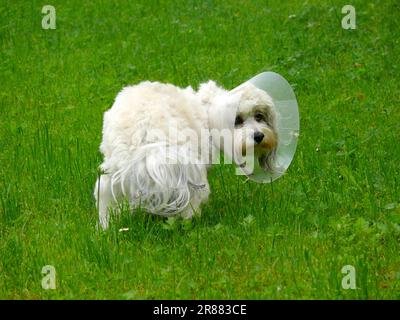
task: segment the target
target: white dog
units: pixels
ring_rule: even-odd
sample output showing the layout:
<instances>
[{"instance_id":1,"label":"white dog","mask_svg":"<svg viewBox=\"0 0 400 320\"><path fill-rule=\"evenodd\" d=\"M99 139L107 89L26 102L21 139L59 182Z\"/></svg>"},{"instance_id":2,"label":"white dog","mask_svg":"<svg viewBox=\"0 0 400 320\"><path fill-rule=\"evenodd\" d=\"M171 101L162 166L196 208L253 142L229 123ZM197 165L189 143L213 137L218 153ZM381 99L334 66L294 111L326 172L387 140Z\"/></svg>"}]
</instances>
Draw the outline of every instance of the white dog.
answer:
<instances>
[{"instance_id":1,"label":"white dog","mask_svg":"<svg viewBox=\"0 0 400 320\"><path fill-rule=\"evenodd\" d=\"M245 163L240 156L246 156L251 150L263 168L273 171L273 161L277 144L276 113L272 99L268 94L252 85L247 83L231 91L218 87L213 80L201 85L197 92L190 87L180 88L172 85L155 82L145 82L124 88L118 95L112 107L104 114L103 137L100 149L104 156L104 161L101 166L102 173L97 180L94 193L99 211L99 221L104 230L109 226L110 209L118 209L118 203L125 200L132 209L140 207L151 213L166 216L178 214L185 218L190 218L196 213L200 213L200 206L208 197L210 191L207 179L207 169L215 160L215 155L223 151L242 167ZM221 130L231 133L232 140L223 136L223 144L221 140Z\"/></svg>"}]
</instances>

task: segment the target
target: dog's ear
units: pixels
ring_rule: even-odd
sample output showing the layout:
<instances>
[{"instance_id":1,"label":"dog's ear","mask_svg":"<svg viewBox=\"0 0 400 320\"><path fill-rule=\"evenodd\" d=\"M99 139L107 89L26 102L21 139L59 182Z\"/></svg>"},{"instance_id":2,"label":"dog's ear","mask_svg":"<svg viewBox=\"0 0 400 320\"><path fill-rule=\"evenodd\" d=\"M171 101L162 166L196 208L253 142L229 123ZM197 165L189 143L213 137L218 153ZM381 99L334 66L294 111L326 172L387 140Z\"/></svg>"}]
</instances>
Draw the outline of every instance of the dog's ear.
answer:
<instances>
[{"instance_id":1,"label":"dog's ear","mask_svg":"<svg viewBox=\"0 0 400 320\"><path fill-rule=\"evenodd\" d=\"M275 172L275 163L276 153L276 149L273 149L269 154L261 156L258 160L259 162L260 167L266 171L273 173Z\"/></svg>"}]
</instances>

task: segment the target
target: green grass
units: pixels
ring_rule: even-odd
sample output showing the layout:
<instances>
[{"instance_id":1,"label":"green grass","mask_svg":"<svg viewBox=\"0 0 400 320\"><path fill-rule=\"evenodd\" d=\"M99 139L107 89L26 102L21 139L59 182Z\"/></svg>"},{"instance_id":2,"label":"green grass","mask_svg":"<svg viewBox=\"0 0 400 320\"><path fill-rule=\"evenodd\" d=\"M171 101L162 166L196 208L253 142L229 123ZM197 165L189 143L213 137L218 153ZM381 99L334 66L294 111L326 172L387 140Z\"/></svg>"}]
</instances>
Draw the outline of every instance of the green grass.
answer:
<instances>
[{"instance_id":1,"label":"green grass","mask_svg":"<svg viewBox=\"0 0 400 320\"><path fill-rule=\"evenodd\" d=\"M43 1L3 1L0 6L0 131L0 299L138 299L208 298L301 299L400 299L400 145L400 32L398 15L400 8L398 1L352 1L357 13L357 30L341 29L342 1L49 1L57 9L57 30L41 30ZM296 91L301 113L301 133L296 157L286 176L271 184L244 183L244 177L235 176L232 166L214 166L210 173L211 195L201 218L185 223L137 214L133 216L125 214L105 233L96 231L97 214L92 192L101 158L98 148L101 138L102 116L122 86L146 80L154 80L195 87L204 80L213 79L230 89L265 69L278 72L288 79ZM41 268L52 264L57 270L57 290L43 290ZM344 290L341 285L343 265L353 265L356 269L357 290ZM118 232L123 227L129 228L128 232Z\"/></svg>"}]
</instances>

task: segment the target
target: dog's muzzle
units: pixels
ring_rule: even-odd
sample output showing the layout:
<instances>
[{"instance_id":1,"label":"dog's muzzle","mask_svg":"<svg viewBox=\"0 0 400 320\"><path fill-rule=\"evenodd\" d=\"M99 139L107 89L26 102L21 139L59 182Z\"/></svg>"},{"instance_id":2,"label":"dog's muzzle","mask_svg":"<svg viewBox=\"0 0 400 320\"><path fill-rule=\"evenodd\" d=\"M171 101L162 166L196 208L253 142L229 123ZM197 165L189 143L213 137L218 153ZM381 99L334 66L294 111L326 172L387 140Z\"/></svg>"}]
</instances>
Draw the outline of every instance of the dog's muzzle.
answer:
<instances>
[{"instance_id":1,"label":"dog's muzzle","mask_svg":"<svg viewBox=\"0 0 400 320\"><path fill-rule=\"evenodd\" d=\"M256 143L256 148L264 149L269 150L275 149L277 145L277 136L275 132L274 132L268 128L264 128L261 132L255 132L254 135L254 140Z\"/></svg>"}]
</instances>

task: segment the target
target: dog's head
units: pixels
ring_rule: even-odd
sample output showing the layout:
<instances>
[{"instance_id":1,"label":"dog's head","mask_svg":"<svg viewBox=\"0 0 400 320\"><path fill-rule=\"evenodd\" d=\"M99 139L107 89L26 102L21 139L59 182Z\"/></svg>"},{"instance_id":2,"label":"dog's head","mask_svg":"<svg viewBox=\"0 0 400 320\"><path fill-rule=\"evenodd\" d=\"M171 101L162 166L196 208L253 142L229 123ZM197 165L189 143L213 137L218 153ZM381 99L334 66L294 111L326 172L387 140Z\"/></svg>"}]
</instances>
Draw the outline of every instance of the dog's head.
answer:
<instances>
[{"instance_id":1,"label":"dog's head","mask_svg":"<svg viewBox=\"0 0 400 320\"><path fill-rule=\"evenodd\" d=\"M274 104L272 98L264 91L249 83L245 84L233 90L230 94L236 96L238 100L238 105L235 117L234 128L234 150L237 158L248 156L254 156L258 161L262 168L271 172L275 169L273 162L275 157L278 140L276 121L276 113ZM244 164L242 160L240 165Z\"/></svg>"},{"instance_id":2,"label":"dog's head","mask_svg":"<svg viewBox=\"0 0 400 320\"><path fill-rule=\"evenodd\" d=\"M210 129L215 129L220 130L219 136L215 135L220 149L226 153L231 155L237 164L241 166L246 165L245 160L246 156L254 156L254 160L257 160L262 168L271 172L274 172L274 160L278 143L277 126L277 116L272 98L264 91L256 87L250 83L246 83L238 87L231 91L226 91L217 87L214 82L210 81L200 87L199 93L203 101L209 104L209 119ZM229 129L232 134L232 143L227 144L224 134L221 134L221 130ZM219 138L224 135L224 142ZM231 146L233 146L233 152L230 152Z\"/></svg>"}]
</instances>

